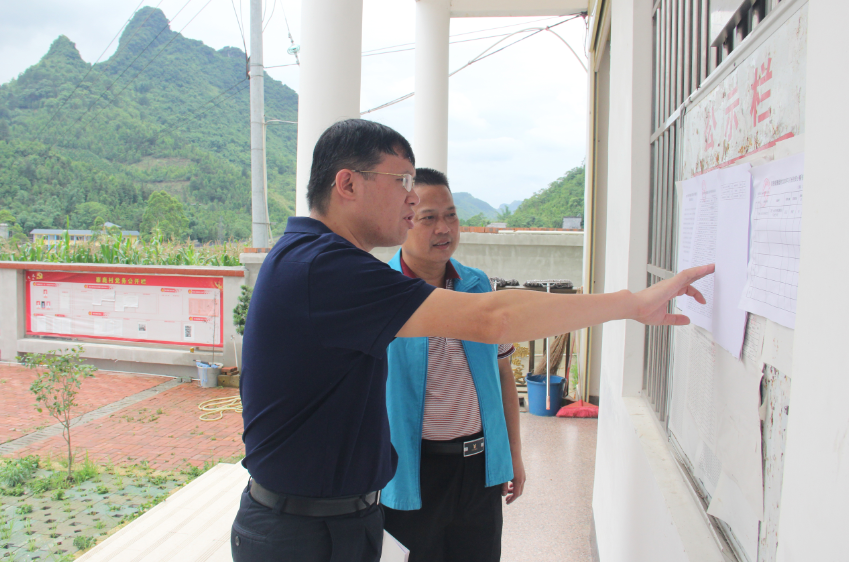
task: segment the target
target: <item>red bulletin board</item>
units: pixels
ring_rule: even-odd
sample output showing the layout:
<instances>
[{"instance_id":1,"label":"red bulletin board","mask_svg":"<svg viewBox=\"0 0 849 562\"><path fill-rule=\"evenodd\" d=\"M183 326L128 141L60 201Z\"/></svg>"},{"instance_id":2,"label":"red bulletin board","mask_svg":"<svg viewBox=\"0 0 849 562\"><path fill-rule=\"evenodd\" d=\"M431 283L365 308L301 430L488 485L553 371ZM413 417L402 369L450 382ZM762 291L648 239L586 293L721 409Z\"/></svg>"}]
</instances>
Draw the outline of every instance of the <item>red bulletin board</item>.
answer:
<instances>
[{"instance_id":1,"label":"red bulletin board","mask_svg":"<svg viewBox=\"0 0 849 562\"><path fill-rule=\"evenodd\" d=\"M194 346L223 347L223 278L161 275L26 271L26 335L75 337Z\"/></svg>"}]
</instances>

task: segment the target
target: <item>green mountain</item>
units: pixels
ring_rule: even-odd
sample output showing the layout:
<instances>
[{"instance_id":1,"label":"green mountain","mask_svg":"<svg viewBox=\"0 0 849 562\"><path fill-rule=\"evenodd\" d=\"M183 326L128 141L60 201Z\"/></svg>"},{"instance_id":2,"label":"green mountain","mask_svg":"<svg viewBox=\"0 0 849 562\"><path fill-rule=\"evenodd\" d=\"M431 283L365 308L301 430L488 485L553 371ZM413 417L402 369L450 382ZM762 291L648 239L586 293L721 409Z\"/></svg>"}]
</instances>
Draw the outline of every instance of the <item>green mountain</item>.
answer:
<instances>
[{"instance_id":1,"label":"green mountain","mask_svg":"<svg viewBox=\"0 0 849 562\"><path fill-rule=\"evenodd\" d=\"M503 212L506 208L513 212L522 204L523 200L515 200L510 204L505 203L499 206L499 212Z\"/></svg>"},{"instance_id":2,"label":"green mountain","mask_svg":"<svg viewBox=\"0 0 849 562\"><path fill-rule=\"evenodd\" d=\"M150 194L165 190L181 202L187 220L182 234L203 241L224 238L247 239L250 235L250 178L249 97L245 53L229 46L218 51L174 32L161 11L147 6L138 11L123 32L117 51L106 61L93 65L83 61L73 43L64 35L56 39L45 56L16 79L0 86L0 210L8 210L25 233L34 228L64 228L68 220L72 228L89 228L95 218L119 224L125 229L139 229ZM267 127L268 205L274 232L280 233L294 209L296 126L288 124L272 124ZM265 76L266 119L297 120L297 94L282 83Z\"/></svg>"},{"instance_id":3,"label":"green mountain","mask_svg":"<svg viewBox=\"0 0 849 562\"><path fill-rule=\"evenodd\" d=\"M455 192L453 195L454 202L457 209L458 215L461 220L466 220L479 214L483 214L485 218L495 220L498 213L496 209L484 201L476 198L469 193L465 192Z\"/></svg>"},{"instance_id":4,"label":"green mountain","mask_svg":"<svg viewBox=\"0 0 849 562\"><path fill-rule=\"evenodd\" d=\"M515 211L508 214L503 213L499 216L507 221L508 226L515 227L561 228L563 216L584 216L584 191L585 169L583 165L572 169L564 176L559 178L521 203Z\"/></svg>"}]
</instances>

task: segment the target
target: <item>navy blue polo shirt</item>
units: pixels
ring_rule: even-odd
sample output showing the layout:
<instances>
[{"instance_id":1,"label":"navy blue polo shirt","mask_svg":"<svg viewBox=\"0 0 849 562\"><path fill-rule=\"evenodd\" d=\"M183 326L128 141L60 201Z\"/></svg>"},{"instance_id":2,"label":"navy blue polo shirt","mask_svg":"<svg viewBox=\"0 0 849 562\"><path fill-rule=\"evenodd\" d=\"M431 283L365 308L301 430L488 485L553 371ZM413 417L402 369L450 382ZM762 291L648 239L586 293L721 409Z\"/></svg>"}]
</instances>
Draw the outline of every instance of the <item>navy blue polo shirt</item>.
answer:
<instances>
[{"instance_id":1,"label":"navy blue polo shirt","mask_svg":"<svg viewBox=\"0 0 849 562\"><path fill-rule=\"evenodd\" d=\"M408 278L336 234L319 221L304 217L290 217L285 233L265 259L255 285L245 327L241 387L246 455L243 463L260 485L280 493L311 497L334 497L360 494L382 489L394 475L398 457L391 445L385 395L387 371L386 348L403 325L434 289L422 280Z\"/></svg>"}]
</instances>

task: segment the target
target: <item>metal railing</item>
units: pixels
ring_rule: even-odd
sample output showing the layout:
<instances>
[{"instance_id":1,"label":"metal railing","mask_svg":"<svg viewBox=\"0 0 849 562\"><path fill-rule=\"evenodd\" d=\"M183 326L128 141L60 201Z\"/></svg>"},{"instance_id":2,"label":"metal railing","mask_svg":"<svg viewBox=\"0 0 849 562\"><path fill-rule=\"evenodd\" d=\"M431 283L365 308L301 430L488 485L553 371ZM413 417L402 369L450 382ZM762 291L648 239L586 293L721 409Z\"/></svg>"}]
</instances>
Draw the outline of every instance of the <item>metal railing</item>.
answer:
<instances>
[{"instance_id":1,"label":"metal railing","mask_svg":"<svg viewBox=\"0 0 849 562\"><path fill-rule=\"evenodd\" d=\"M677 267L677 227L675 182L682 178L680 165L685 104L723 60L753 31L780 0L760 0L740 3L740 8L722 29L710 29L710 0L657 0L653 8L653 83L651 153L649 253L647 263L647 281L649 286L674 274ZM667 419L672 347L672 329L668 327L647 327L643 390L662 422Z\"/></svg>"}]
</instances>

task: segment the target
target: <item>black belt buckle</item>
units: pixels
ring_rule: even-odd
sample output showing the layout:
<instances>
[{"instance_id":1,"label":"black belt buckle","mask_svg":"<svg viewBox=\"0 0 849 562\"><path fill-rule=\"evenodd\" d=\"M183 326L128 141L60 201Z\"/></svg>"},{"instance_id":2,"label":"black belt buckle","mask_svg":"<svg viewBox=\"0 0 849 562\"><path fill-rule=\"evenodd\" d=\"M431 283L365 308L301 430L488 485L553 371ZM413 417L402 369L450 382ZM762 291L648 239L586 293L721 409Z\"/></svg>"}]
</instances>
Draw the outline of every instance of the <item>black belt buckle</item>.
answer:
<instances>
[{"instance_id":1,"label":"black belt buckle","mask_svg":"<svg viewBox=\"0 0 849 562\"><path fill-rule=\"evenodd\" d=\"M480 453L484 451L484 436L474 440L463 442L463 456L466 457L472 456Z\"/></svg>"}]
</instances>

